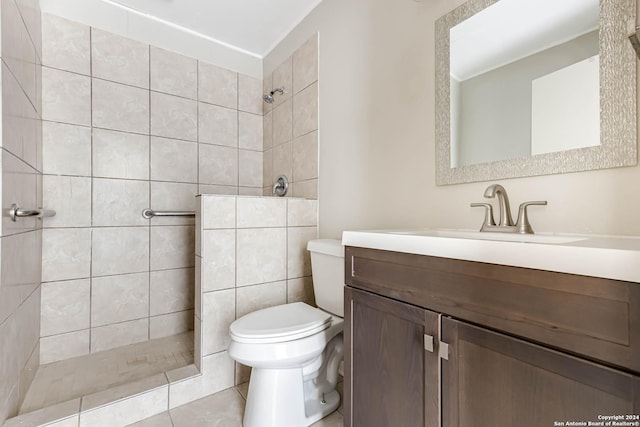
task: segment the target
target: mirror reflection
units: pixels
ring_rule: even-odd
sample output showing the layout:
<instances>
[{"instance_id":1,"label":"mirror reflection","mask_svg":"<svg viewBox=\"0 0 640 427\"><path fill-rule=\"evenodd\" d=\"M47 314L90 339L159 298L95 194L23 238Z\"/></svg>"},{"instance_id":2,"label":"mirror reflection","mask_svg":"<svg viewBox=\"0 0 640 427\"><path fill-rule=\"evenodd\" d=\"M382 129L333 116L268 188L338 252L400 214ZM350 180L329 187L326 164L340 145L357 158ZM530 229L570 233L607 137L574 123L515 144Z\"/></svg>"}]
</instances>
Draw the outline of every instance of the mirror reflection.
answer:
<instances>
[{"instance_id":1,"label":"mirror reflection","mask_svg":"<svg viewBox=\"0 0 640 427\"><path fill-rule=\"evenodd\" d=\"M450 93L450 167L458 167L600 145L600 91L599 0L501 0L449 29L450 49L449 55Z\"/></svg>"}]
</instances>

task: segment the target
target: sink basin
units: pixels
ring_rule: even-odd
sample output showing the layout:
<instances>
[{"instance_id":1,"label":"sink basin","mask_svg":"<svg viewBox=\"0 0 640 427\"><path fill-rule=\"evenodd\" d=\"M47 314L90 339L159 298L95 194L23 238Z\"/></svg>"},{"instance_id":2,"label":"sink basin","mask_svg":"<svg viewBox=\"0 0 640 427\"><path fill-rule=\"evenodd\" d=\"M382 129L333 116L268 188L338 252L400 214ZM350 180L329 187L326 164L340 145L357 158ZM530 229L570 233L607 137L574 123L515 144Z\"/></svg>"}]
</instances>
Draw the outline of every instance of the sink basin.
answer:
<instances>
[{"instance_id":1,"label":"sink basin","mask_svg":"<svg viewBox=\"0 0 640 427\"><path fill-rule=\"evenodd\" d=\"M500 241L553 244L565 244L585 240L585 238L575 236L562 236L546 234L526 234L506 233L486 232L459 230L433 229L423 229L421 230L410 230L390 231L388 232L394 234L454 238L466 239Z\"/></svg>"}]
</instances>

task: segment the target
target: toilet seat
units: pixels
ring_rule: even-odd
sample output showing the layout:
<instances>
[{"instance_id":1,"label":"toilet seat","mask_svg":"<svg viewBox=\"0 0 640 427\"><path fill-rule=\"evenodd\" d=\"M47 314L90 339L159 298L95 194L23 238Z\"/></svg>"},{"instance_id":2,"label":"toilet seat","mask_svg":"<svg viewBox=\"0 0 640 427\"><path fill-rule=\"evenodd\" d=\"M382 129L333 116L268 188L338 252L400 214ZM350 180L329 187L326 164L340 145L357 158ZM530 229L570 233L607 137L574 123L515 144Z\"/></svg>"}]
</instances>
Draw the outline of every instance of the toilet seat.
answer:
<instances>
[{"instance_id":1,"label":"toilet seat","mask_svg":"<svg viewBox=\"0 0 640 427\"><path fill-rule=\"evenodd\" d=\"M301 302L266 308L253 312L233 322L230 327L230 332L233 340L246 343L272 343L283 342L301 339L315 334L329 328L332 318L330 314Z\"/></svg>"}]
</instances>

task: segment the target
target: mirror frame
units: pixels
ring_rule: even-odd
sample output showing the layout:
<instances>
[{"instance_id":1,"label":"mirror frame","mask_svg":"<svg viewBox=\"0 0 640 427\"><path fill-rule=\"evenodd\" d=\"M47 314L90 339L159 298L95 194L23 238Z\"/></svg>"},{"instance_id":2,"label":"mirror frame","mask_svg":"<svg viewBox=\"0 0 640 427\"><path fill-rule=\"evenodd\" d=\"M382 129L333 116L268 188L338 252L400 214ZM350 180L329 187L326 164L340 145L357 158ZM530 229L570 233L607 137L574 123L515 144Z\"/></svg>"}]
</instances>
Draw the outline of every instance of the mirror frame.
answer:
<instances>
[{"instance_id":1,"label":"mirror frame","mask_svg":"<svg viewBox=\"0 0 640 427\"><path fill-rule=\"evenodd\" d=\"M599 40L600 62L600 145L564 151L463 166L451 168L450 111L450 29L465 20L500 0L470 0L435 21L436 63L436 91L435 95L436 111L436 185L443 185L583 171L637 165L636 64L637 58L627 36L635 31L636 0L600 0L600 21Z\"/></svg>"}]
</instances>

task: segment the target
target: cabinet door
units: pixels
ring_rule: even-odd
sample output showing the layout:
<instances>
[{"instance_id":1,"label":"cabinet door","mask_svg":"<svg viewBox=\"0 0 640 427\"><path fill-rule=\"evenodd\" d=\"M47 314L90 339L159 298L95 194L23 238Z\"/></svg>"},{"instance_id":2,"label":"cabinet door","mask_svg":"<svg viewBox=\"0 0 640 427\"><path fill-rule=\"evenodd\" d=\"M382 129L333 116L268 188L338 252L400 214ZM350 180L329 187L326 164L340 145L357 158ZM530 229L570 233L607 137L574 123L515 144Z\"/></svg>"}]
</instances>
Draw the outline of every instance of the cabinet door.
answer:
<instances>
[{"instance_id":1,"label":"cabinet door","mask_svg":"<svg viewBox=\"0 0 640 427\"><path fill-rule=\"evenodd\" d=\"M442 317L442 341L449 343L449 358L442 362L442 418L444 427L489 426L495 427L530 426L563 426L569 421L588 423L602 421L598 415L623 415L640 413L640 382L638 377L486 329Z\"/></svg>"},{"instance_id":2,"label":"cabinet door","mask_svg":"<svg viewBox=\"0 0 640 427\"><path fill-rule=\"evenodd\" d=\"M407 304L366 292L349 288L345 288L345 410L345 426L360 427L412 427L437 426L439 422L439 371L437 349L430 351L425 343L425 334L432 336L437 342L438 317L435 313Z\"/></svg>"}]
</instances>

